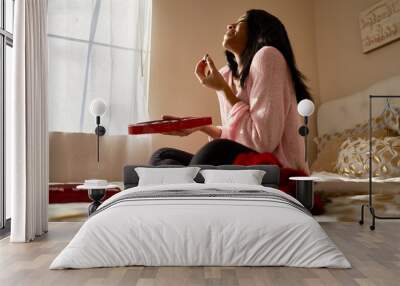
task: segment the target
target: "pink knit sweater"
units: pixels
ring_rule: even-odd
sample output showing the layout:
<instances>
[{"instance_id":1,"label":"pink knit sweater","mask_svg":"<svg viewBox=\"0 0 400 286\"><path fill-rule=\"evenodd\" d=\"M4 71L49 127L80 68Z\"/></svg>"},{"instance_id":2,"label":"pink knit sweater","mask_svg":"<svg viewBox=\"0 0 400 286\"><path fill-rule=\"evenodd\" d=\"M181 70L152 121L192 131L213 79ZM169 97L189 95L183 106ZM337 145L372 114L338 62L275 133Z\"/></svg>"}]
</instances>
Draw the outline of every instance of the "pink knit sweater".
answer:
<instances>
[{"instance_id":1,"label":"pink knit sweater","mask_svg":"<svg viewBox=\"0 0 400 286\"><path fill-rule=\"evenodd\" d=\"M228 102L223 93L217 92L219 101L222 125L221 130L221 138L233 140L259 152L272 152L280 161L284 167L300 169L309 174L309 169L305 161L304 154L305 150L304 139L297 133L303 119L298 115L296 97L289 69L283 56L275 47L265 46L256 53L252 61L248 77L245 82L244 88L237 87L237 93L235 90L230 69L226 66L220 69L220 72L233 89L240 101L233 106Z\"/></svg>"}]
</instances>

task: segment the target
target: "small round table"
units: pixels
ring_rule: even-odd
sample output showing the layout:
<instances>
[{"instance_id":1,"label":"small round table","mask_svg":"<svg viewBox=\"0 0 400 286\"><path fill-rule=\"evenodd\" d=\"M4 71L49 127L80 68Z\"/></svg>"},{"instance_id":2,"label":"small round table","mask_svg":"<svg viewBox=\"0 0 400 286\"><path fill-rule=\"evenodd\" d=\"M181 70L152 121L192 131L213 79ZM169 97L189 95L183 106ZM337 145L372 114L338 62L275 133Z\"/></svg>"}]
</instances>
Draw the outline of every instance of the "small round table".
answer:
<instances>
[{"instance_id":1,"label":"small round table","mask_svg":"<svg viewBox=\"0 0 400 286\"><path fill-rule=\"evenodd\" d=\"M101 201L105 198L107 190L108 189L115 188L119 188L119 186L115 185L98 186L80 185L76 187L76 188L80 190L86 190L88 191L88 195L92 202L89 206L88 208L88 212L89 216L100 206L102 202Z\"/></svg>"},{"instance_id":2,"label":"small round table","mask_svg":"<svg viewBox=\"0 0 400 286\"><path fill-rule=\"evenodd\" d=\"M296 181L296 199L302 203L308 210L311 210L314 204L314 196L313 185L314 181L318 181L318 177L314 177L301 176L297 177L290 177L289 179L293 181Z\"/></svg>"}]
</instances>

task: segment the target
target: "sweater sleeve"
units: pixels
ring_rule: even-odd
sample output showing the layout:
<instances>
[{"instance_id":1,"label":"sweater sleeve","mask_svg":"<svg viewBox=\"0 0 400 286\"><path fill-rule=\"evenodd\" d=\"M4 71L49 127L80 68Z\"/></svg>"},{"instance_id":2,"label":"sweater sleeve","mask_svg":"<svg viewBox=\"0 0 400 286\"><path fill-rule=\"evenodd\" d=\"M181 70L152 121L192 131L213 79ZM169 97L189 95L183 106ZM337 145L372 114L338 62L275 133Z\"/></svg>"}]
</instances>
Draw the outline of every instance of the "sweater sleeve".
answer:
<instances>
[{"instance_id":1,"label":"sweater sleeve","mask_svg":"<svg viewBox=\"0 0 400 286\"><path fill-rule=\"evenodd\" d=\"M229 67L226 65L219 69L219 73L223 76L224 80L228 83L228 77ZM221 110L222 108L221 103L220 101L220 106L221 120L223 121L224 113L225 112ZM210 136L206 136L208 137L208 142L210 142L214 140L215 139ZM221 130L222 130L222 125L216 125L215 127ZM217 93L218 95L218 90ZM223 124L223 122L221 123ZM222 138L221 136L220 138ZM222 132L221 133L222 135Z\"/></svg>"},{"instance_id":2,"label":"sweater sleeve","mask_svg":"<svg viewBox=\"0 0 400 286\"><path fill-rule=\"evenodd\" d=\"M268 152L272 152L279 146L284 131L285 121L290 105L289 95L294 95L290 91L291 83L286 62L282 54L276 48L270 47L264 47L258 51L254 57L250 68L249 77L251 80L249 90L249 103L242 101L237 102L230 111L228 118L227 124L221 127L222 131L221 138L225 138L233 140L243 144L258 151Z\"/></svg>"}]
</instances>

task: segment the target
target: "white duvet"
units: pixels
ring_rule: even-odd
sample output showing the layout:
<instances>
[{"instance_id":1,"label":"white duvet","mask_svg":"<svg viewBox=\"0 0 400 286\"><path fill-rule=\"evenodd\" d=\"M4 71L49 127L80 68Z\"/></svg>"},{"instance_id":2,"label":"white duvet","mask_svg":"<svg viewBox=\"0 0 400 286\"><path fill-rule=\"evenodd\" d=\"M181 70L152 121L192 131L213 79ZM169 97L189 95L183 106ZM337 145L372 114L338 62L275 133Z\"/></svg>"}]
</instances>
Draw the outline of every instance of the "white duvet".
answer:
<instances>
[{"instance_id":1,"label":"white duvet","mask_svg":"<svg viewBox=\"0 0 400 286\"><path fill-rule=\"evenodd\" d=\"M51 264L49 269L105 267L136 265L155 266L281 266L349 268L350 264L313 217L297 208L287 204L255 198L237 198L233 197L219 198L208 197L156 198L116 202L123 196L128 196L137 192L179 190L201 190L212 188L223 190L261 190L274 195L278 195L297 203L295 199L276 189L251 185L213 184L200 184L195 183L160 186L146 186L131 188L111 197L100 206L99 212L87 220L72 240Z\"/></svg>"}]
</instances>

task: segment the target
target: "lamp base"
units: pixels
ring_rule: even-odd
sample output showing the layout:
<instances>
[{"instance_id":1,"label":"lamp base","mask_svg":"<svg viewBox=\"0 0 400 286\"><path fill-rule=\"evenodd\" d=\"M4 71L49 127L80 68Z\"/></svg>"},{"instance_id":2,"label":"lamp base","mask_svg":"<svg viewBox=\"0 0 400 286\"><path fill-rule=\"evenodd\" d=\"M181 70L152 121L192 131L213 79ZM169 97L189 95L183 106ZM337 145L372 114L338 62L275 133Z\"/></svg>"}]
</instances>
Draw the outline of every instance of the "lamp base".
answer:
<instances>
[{"instance_id":1,"label":"lamp base","mask_svg":"<svg viewBox=\"0 0 400 286\"><path fill-rule=\"evenodd\" d=\"M297 199L309 210L311 210L314 204L314 200L313 181L311 180L296 180L296 199Z\"/></svg>"},{"instance_id":2,"label":"lamp base","mask_svg":"<svg viewBox=\"0 0 400 286\"><path fill-rule=\"evenodd\" d=\"M88 209L89 216L94 212L95 212L97 208L101 205L101 200L105 197L107 189L105 188L103 189L88 189L88 195L92 202L89 206Z\"/></svg>"},{"instance_id":3,"label":"lamp base","mask_svg":"<svg viewBox=\"0 0 400 286\"><path fill-rule=\"evenodd\" d=\"M298 131L301 136L307 136L309 133L309 128L306 126L301 126Z\"/></svg>"},{"instance_id":4,"label":"lamp base","mask_svg":"<svg viewBox=\"0 0 400 286\"><path fill-rule=\"evenodd\" d=\"M95 130L95 134L99 136L104 136L106 132L106 131L105 127L104 127L100 125L96 127Z\"/></svg>"}]
</instances>

